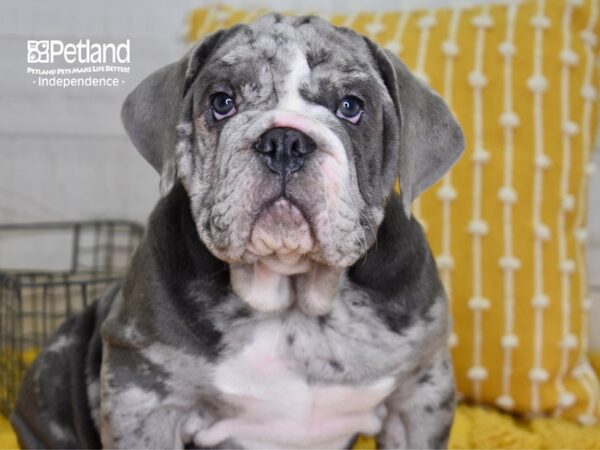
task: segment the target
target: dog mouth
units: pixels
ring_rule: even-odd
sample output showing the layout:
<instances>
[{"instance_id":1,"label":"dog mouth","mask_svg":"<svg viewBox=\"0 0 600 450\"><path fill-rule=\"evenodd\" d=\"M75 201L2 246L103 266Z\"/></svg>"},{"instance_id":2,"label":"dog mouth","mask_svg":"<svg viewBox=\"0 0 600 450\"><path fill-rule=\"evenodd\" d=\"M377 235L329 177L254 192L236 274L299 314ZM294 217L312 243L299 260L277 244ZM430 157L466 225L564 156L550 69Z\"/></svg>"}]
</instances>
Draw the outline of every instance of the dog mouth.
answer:
<instances>
[{"instance_id":1,"label":"dog mouth","mask_svg":"<svg viewBox=\"0 0 600 450\"><path fill-rule=\"evenodd\" d=\"M308 220L300 208L290 199L286 197L279 197L262 208L254 221L250 235L247 249L259 257L276 256L283 262L290 264L296 263L305 255L315 250L316 242Z\"/></svg>"}]
</instances>

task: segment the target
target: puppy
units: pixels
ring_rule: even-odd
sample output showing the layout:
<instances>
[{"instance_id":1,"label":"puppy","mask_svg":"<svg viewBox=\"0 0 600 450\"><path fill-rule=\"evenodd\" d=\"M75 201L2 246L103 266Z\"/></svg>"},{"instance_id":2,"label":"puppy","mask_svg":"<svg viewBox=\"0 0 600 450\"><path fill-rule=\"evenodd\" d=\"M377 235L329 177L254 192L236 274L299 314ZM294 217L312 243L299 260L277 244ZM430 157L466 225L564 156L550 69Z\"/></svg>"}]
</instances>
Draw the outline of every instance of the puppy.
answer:
<instances>
[{"instance_id":1,"label":"puppy","mask_svg":"<svg viewBox=\"0 0 600 450\"><path fill-rule=\"evenodd\" d=\"M161 175L162 197L150 218L147 231L124 282L62 327L27 373L12 420L23 447L184 448L347 448L358 434L374 435L384 448L445 448L454 412L454 381L447 343L449 316L444 291L420 225L410 216L410 203L449 169L463 151L463 133L441 98L416 79L396 56L347 28L338 28L316 17L287 17L271 14L249 25L239 25L210 35L193 47L183 59L150 75L128 97L121 111L125 127L135 146ZM398 178L402 194L393 190Z\"/></svg>"}]
</instances>

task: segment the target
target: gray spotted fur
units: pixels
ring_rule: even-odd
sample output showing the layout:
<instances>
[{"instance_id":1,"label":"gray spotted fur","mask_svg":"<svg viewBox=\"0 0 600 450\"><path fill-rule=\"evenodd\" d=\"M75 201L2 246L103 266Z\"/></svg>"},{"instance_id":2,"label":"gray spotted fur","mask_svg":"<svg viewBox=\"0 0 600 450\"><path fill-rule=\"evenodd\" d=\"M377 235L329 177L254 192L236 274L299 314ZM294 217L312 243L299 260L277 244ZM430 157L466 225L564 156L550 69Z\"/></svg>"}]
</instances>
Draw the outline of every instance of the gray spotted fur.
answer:
<instances>
[{"instance_id":1,"label":"gray spotted fur","mask_svg":"<svg viewBox=\"0 0 600 450\"><path fill-rule=\"evenodd\" d=\"M441 99L419 82L397 58L350 30L334 27L319 18L268 15L254 23L214 33L192 48L183 59L152 74L128 98L123 109L124 124L135 146L161 175L162 200L158 203L124 284L62 327L26 376L12 420L23 447L182 448L189 437L181 430L191 417L208 424L237 414L235 406L223 401L215 387L214 372L216 365L240 353L261 327L275 323L286 331L287 364L311 384L360 385L390 374L396 380L393 391L381 406L383 425L377 436L380 445L387 448L445 448L454 410L454 381L446 343L449 327L447 304L434 262L418 222L409 217L410 202L440 177L460 155L463 147L462 133ZM303 99L332 109L348 90L364 97L366 114L359 127L350 127L330 113L317 117L343 144L349 164L349 191L339 195L339 207L329 211L322 192L323 181L310 159L301 177L292 179L287 187L308 218L325 217L327 224L315 230L321 247L311 256L322 263L343 269L331 311L317 317L304 315L297 307L273 313L256 312L230 290L229 265L256 261L245 248L253 221L266 197L277 195L278 186L248 148L266 127L259 117L275 105L288 74L289 52L300 47L310 65L310 80L299 88ZM239 113L224 123L213 123L207 101L211 86L225 81L236 89ZM393 194L393 183L399 175L403 196ZM221 448L239 447L233 439L218 443Z\"/></svg>"}]
</instances>

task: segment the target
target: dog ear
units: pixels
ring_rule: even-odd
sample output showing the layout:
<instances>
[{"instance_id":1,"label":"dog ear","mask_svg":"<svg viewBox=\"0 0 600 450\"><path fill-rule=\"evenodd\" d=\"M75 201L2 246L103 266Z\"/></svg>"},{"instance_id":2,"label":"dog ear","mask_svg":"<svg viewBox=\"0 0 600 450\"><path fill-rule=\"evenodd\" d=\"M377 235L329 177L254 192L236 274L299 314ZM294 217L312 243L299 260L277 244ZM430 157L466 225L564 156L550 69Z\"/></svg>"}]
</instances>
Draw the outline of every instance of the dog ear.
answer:
<instances>
[{"instance_id":1,"label":"dog ear","mask_svg":"<svg viewBox=\"0 0 600 450\"><path fill-rule=\"evenodd\" d=\"M177 126L180 121L183 100L189 88L210 55L232 29L218 31L209 35L197 44L179 61L166 66L148 76L128 95L122 107L121 116L124 126L132 142L141 155L148 161L161 176L161 192L165 194L165 187L169 190L176 177L175 149L177 142Z\"/></svg>"},{"instance_id":2,"label":"dog ear","mask_svg":"<svg viewBox=\"0 0 600 450\"><path fill-rule=\"evenodd\" d=\"M381 48L366 37L365 39L372 53L394 104L401 128L400 133L399 166L398 170L403 206L408 217L410 217L410 205L417 196L444 175L458 159L464 150L464 137L460 126L442 98L434 92L415 76L410 71L398 57L390 51Z\"/></svg>"}]
</instances>

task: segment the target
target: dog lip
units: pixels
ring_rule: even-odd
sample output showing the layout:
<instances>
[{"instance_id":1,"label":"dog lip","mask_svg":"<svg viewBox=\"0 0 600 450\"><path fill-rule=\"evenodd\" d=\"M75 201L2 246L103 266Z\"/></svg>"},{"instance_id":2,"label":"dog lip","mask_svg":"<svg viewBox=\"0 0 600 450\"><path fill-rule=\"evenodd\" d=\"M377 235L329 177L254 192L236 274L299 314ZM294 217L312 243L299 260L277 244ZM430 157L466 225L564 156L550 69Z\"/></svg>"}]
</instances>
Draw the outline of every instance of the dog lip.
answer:
<instances>
[{"instance_id":1,"label":"dog lip","mask_svg":"<svg viewBox=\"0 0 600 450\"><path fill-rule=\"evenodd\" d=\"M246 245L247 246L252 242L254 231L257 229L258 223L270 209L274 207L279 202L283 202L282 204L286 207L299 213L301 219L308 229L308 234L313 242L313 248L306 253L307 257L310 254L314 253L315 246L319 248L319 243L316 236L313 225L309 218L310 216L304 207L292 197L284 193L280 193L263 202L255 214L251 223L250 230Z\"/></svg>"},{"instance_id":2,"label":"dog lip","mask_svg":"<svg viewBox=\"0 0 600 450\"><path fill-rule=\"evenodd\" d=\"M306 212L303 206L299 204L296 200L284 191L270 198L263 202L258 210L255 215L251 224L251 229L254 229L256 223L260 218L264 212L271 208L274 204L282 200L288 203L292 207L296 208L300 212L302 216L309 226L311 233L314 234L313 232L312 225Z\"/></svg>"}]
</instances>

